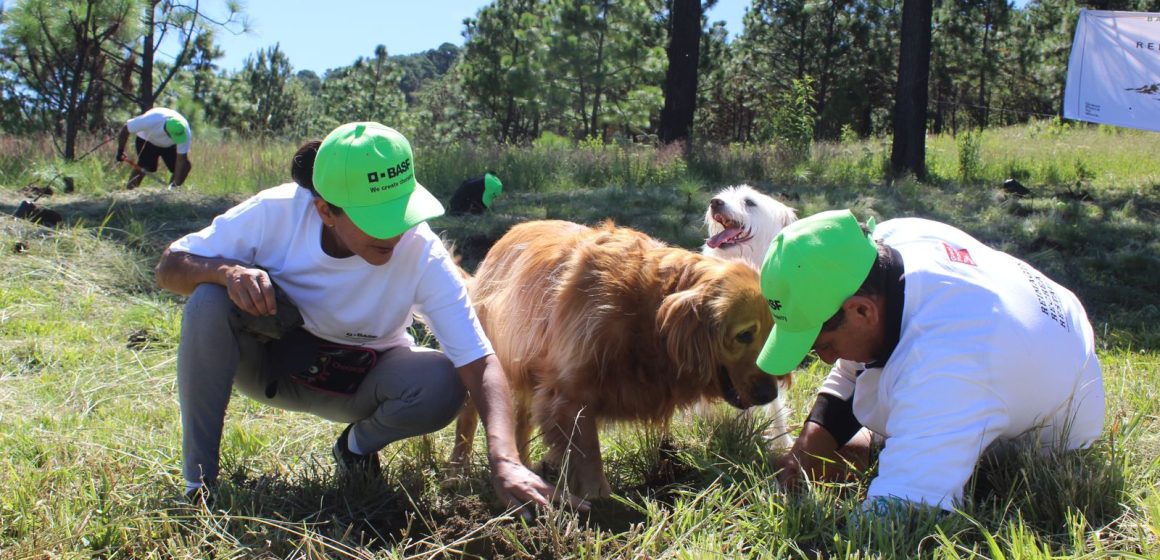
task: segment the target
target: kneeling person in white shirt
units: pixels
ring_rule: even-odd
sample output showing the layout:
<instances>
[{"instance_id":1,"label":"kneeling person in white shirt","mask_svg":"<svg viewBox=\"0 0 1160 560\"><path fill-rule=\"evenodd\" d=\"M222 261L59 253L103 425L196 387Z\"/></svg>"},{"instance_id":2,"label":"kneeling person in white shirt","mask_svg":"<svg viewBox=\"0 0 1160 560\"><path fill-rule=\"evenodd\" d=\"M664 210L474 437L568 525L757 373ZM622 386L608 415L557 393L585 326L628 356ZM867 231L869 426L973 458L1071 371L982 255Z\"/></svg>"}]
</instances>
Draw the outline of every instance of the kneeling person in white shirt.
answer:
<instances>
[{"instance_id":1,"label":"kneeling person in white shirt","mask_svg":"<svg viewBox=\"0 0 1160 560\"><path fill-rule=\"evenodd\" d=\"M951 510L962 500L964 488L978 460L992 443L1023 437L1037 438L1043 449L1086 447L1101 435L1104 416L1104 392L1092 327L1076 296L1023 261L990 248L955 227L912 217L861 226L849 210L822 212L786 227L773 243L761 271L762 288L775 317L775 326L757 363L768 372L781 375L795 368L811 349L832 368L792 450L781 459L781 482L791 484L802 474L826 479L844 475L837 466L847 459L868 460L869 432L885 438L876 478L871 482L864 508L881 512L884 505L925 506Z\"/></svg>"}]
</instances>

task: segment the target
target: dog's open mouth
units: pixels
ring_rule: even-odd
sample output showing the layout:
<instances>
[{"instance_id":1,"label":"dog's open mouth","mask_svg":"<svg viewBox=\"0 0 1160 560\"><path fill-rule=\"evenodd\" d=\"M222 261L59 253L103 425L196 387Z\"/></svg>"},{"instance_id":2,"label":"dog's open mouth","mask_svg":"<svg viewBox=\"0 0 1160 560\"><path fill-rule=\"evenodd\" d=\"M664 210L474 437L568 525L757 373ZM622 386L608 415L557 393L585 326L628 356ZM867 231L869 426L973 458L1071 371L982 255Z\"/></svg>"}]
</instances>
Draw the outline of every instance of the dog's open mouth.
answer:
<instances>
[{"instance_id":1,"label":"dog's open mouth","mask_svg":"<svg viewBox=\"0 0 1160 560\"><path fill-rule=\"evenodd\" d=\"M753 237L749 230L742 227L739 223L720 214L714 214L712 218L724 227L724 230L710 237L706 242L707 246L714 249L732 246L747 241Z\"/></svg>"},{"instance_id":2,"label":"dog's open mouth","mask_svg":"<svg viewBox=\"0 0 1160 560\"><path fill-rule=\"evenodd\" d=\"M721 390L723 398L731 405L739 409L745 410L749 406L743 399L730 379L728 371L725 366L720 366L718 374L718 380Z\"/></svg>"}]
</instances>

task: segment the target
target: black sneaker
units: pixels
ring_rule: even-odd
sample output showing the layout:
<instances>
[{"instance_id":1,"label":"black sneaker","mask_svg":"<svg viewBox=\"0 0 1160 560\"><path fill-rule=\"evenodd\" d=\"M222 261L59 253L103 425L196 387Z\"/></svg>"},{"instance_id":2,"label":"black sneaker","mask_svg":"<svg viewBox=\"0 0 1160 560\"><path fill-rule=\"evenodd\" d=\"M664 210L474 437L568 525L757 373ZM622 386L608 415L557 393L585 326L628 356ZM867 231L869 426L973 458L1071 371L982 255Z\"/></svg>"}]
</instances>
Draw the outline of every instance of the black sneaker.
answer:
<instances>
[{"instance_id":1,"label":"black sneaker","mask_svg":"<svg viewBox=\"0 0 1160 560\"><path fill-rule=\"evenodd\" d=\"M354 424L350 424L344 430L333 447L333 453L337 467L337 474L340 479L348 479L356 477L377 478L381 477L382 473L381 467L377 453L363 455L357 454L350 450L347 444L350 432Z\"/></svg>"}]
</instances>

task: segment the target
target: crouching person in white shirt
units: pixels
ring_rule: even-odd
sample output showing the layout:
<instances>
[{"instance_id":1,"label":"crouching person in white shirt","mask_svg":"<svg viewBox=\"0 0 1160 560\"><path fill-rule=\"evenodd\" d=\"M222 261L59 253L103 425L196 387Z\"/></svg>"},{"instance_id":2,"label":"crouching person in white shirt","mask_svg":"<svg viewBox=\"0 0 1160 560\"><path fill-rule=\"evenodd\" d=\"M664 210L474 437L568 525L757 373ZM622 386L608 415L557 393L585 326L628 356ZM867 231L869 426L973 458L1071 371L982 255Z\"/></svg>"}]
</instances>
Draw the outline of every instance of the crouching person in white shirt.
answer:
<instances>
[{"instance_id":1,"label":"crouching person in white shirt","mask_svg":"<svg viewBox=\"0 0 1160 560\"><path fill-rule=\"evenodd\" d=\"M884 439L876 477L870 484L864 510L873 513L923 506L952 511L962 499L964 488L978 460L991 444L1021 437L1035 438L1044 450L1088 447L1101 433L1104 416L1104 392L1092 327L1077 296L1018 259L990 248L961 231L934 221L910 218L860 225L850 210L823 212L791 224L780 233L767 255L761 273L762 288L775 317L775 326L757 363L775 376L795 369L811 348L821 360L834 365L792 450L781 459L781 483L792 484L802 475L826 480L845 476L844 463L866 464L872 434Z\"/></svg>"},{"instance_id":2,"label":"crouching person in white shirt","mask_svg":"<svg viewBox=\"0 0 1160 560\"><path fill-rule=\"evenodd\" d=\"M143 114L129 119L119 132L116 159L117 164L124 161L132 164L133 170L127 183L126 189L134 189L139 185L147 173L155 173L158 169L158 159L163 162L171 173L169 188L181 187L188 176L192 167L189 155L192 137L189 124L186 118L172 109L158 107L148 110ZM129 159L125 151L129 135L135 135L134 160Z\"/></svg>"},{"instance_id":3,"label":"crouching person in white shirt","mask_svg":"<svg viewBox=\"0 0 1160 560\"><path fill-rule=\"evenodd\" d=\"M377 452L392 442L441 429L457 416L469 392L486 427L492 483L505 506L546 505L560 493L521 464L514 441L510 394L505 376L472 307L461 271L425 221L443 214L442 205L416 181L411 145L399 132L377 123L350 123L336 128L323 141L306 143L291 160L292 183L265 190L218 216L207 228L174 241L162 256L156 271L158 286L190 297L183 318L176 370L183 429L183 472L189 493L204 497L218 480L220 445L225 414L232 388L259 402L347 424L332 446L339 474L377 477L381 475ZM417 347L407 331L415 312L421 315L443 351ZM569 497L573 506L585 509L588 503Z\"/></svg>"}]
</instances>

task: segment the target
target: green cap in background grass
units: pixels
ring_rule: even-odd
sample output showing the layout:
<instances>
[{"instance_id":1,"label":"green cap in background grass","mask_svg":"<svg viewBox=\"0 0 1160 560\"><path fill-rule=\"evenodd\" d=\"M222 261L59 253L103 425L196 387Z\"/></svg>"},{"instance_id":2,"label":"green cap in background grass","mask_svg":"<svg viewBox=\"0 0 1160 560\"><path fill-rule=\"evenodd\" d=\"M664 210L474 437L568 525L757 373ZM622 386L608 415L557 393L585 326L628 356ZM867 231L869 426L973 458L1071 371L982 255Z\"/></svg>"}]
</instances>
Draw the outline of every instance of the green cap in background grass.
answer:
<instances>
[{"instance_id":1,"label":"green cap in background grass","mask_svg":"<svg viewBox=\"0 0 1160 560\"><path fill-rule=\"evenodd\" d=\"M769 374L784 375L797 367L814 344L824 322L836 313L846 299L855 293L865 280L877 256L876 243L865 233L850 210L838 210L819 213L792 223L780 232L767 253L761 271L761 289L769 304L775 320L774 328L757 359L758 366Z\"/></svg>"},{"instance_id":2,"label":"green cap in background grass","mask_svg":"<svg viewBox=\"0 0 1160 560\"><path fill-rule=\"evenodd\" d=\"M313 179L315 189L324 200L343 209L353 223L370 236L381 239L394 237L425 221L443 214L444 209L437 199L416 181L412 149L406 138L396 130L375 122L356 122L341 125L329 134L320 145L314 164Z\"/></svg>"},{"instance_id":3,"label":"green cap in background grass","mask_svg":"<svg viewBox=\"0 0 1160 560\"><path fill-rule=\"evenodd\" d=\"M494 198L502 193L503 187L502 183L498 177L489 172L484 174L484 190L482 194L482 201L485 207L490 208Z\"/></svg>"},{"instance_id":4,"label":"green cap in background grass","mask_svg":"<svg viewBox=\"0 0 1160 560\"><path fill-rule=\"evenodd\" d=\"M177 144L184 144L188 139L188 132L185 126L180 119L170 117L166 120L164 127L166 134Z\"/></svg>"}]
</instances>

